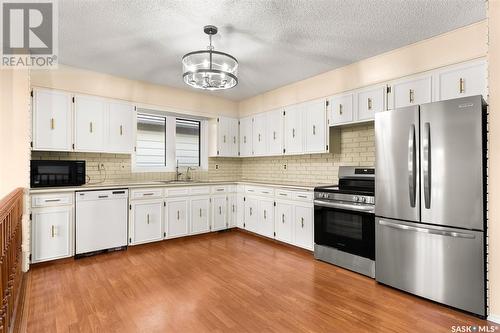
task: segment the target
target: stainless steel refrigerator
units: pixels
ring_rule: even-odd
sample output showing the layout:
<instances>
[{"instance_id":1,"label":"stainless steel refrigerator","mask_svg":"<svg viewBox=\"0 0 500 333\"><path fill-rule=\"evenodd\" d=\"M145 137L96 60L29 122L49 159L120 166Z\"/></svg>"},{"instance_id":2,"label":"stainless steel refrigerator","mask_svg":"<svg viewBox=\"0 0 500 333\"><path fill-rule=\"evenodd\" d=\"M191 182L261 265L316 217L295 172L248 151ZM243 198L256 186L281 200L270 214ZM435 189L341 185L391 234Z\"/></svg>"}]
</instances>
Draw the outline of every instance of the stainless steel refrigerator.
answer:
<instances>
[{"instance_id":1,"label":"stainless steel refrigerator","mask_svg":"<svg viewBox=\"0 0 500 333\"><path fill-rule=\"evenodd\" d=\"M408 292L423 297L482 316L486 316L486 271L485 267L486 195L486 105L480 95L403 108L376 114L375 121L376 153L376 188L375 203L376 225L376 281Z\"/></svg>"}]
</instances>

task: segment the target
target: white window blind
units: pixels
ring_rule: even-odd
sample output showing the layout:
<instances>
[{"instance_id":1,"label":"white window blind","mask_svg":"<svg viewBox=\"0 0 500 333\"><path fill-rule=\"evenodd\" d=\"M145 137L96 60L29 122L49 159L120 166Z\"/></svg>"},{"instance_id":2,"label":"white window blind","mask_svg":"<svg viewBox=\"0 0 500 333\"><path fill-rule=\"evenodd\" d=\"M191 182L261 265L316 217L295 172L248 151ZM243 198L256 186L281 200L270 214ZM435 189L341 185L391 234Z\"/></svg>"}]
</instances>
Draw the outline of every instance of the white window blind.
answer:
<instances>
[{"instance_id":1,"label":"white window blind","mask_svg":"<svg viewBox=\"0 0 500 333\"><path fill-rule=\"evenodd\" d=\"M175 141L176 159L178 166L187 167L189 166L194 167L200 166L200 149L201 145L200 138L200 121L191 120L176 118L176 134Z\"/></svg>"},{"instance_id":2,"label":"white window blind","mask_svg":"<svg viewBox=\"0 0 500 333\"><path fill-rule=\"evenodd\" d=\"M137 114L137 138L135 160L136 166L142 168L153 168L166 167L166 117L144 114Z\"/></svg>"}]
</instances>

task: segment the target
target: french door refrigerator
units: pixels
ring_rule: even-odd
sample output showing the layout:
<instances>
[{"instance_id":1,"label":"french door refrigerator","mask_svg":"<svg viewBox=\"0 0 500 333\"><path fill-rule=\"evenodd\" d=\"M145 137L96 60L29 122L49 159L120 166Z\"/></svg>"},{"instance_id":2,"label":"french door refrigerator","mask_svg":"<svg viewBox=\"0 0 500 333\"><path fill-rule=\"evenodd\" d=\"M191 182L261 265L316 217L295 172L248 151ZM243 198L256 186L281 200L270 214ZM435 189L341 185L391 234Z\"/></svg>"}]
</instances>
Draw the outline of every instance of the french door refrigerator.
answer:
<instances>
[{"instance_id":1,"label":"french door refrigerator","mask_svg":"<svg viewBox=\"0 0 500 333\"><path fill-rule=\"evenodd\" d=\"M482 316L486 316L486 271L485 266L486 200L486 105L480 95L408 107L375 114L376 165L376 186L375 204L376 226L376 280L384 284L454 307Z\"/></svg>"}]
</instances>

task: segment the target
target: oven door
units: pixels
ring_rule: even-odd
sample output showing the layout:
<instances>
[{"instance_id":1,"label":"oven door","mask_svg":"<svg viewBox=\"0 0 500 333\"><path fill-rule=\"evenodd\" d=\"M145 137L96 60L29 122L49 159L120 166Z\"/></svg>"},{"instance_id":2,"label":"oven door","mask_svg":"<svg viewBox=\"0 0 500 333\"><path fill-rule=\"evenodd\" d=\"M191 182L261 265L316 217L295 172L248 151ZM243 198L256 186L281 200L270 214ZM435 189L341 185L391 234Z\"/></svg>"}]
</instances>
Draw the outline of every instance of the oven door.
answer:
<instances>
[{"instance_id":1,"label":"oven door","mask_svg":"<svg viewBox=\"0 0 500 333\"><path fill-rule=\"evenodd\" d=\"M328 202L319 200L315 200L314 205L314 238L315 244L327 246L335 248L341 251L367 258L375 260L375 219L372 207L366 205L337 202Z\"/></svg>"}]
</instances>

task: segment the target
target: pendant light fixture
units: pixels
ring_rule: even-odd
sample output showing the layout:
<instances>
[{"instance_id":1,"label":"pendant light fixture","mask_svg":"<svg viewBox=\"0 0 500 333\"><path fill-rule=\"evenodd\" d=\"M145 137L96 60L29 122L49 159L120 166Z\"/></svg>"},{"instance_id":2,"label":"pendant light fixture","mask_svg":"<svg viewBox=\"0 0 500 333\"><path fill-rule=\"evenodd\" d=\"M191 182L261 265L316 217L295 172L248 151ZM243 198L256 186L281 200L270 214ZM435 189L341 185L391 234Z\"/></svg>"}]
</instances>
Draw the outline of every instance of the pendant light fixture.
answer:
<instances>
[{"instance_id":1,"label":"pendant light fixture","mask_svg":"<svg viewBox=\"0 0 500 333\"><path fill-rule=\"evenodd\" d=\"M210 25L204 26L204 31L209 37L209 45L206 50L195 51L185 54L182 59L183 71L183 78L185 83L195 88L209 90L220 90L229 89L237 85L238 81L237 75L238 67L238 62L236 58L226 53L215 51L212 45L212 36L216 34L218 30L216 26Z\"/></svg>"}]
</instances>

